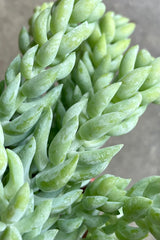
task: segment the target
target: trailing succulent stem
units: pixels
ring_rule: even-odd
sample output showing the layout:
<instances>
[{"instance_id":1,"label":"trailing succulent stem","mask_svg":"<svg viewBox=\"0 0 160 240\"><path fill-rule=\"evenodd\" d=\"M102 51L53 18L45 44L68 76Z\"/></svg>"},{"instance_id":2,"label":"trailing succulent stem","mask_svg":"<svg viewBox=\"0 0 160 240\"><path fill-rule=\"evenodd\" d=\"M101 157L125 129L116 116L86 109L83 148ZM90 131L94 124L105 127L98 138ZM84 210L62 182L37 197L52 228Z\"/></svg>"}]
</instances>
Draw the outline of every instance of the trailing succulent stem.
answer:
<instances>
[{"instance_id":1,"label":"trailing succulent stem","mask_svg":"<svg viewBox=\"0 0 160 240\"><path fill-rule=\"evenodd\" d=\"M111 136L117 136L125 134L133 129L149 104L153 102L160 103L160 58L154 58L147 50L141 49L136 45L128 49L130 42L129 38L135 27L134 23L129 22L129 19L111 12L105 13L105 4L100 0L59 0L53 3L45 3L41 6L36 8L29 22L29 30L23 27L19 35L19 47L22 54L17 56L10 64L5 75L5 80L0 83L0 178L0 240L78 240L84 238L91 240L140 240L145 238L150 232L156 239L160 239L160 176L147 177L126 190L131 180L107 174L99 176L106 168L111 160L122 148L122 144L101 148Z\"/></svg>"}]
</instances>

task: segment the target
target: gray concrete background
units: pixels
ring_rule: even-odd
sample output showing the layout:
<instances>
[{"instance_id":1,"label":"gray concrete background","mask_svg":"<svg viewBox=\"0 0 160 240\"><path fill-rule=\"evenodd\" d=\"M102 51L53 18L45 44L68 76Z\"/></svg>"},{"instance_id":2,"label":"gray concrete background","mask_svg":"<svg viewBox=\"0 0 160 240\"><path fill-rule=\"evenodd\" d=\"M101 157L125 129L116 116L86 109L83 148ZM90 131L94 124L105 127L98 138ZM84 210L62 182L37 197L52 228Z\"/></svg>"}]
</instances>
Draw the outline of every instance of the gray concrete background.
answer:
<instances>
[{"instance_id":1,"label":"gray concrete background","mask_svg":"<svg viewBox=\"0 0 160 240\"><path fill-rule=\"evenodd\" d=\"M160 107L157 105L150 105L148 109L140 120L136 128L129 134L119 137L111 138L107 144L110 145L121 143L125 145L121 151L112 161L107 171L108 172L123 177L132 178L134 182L144 177L151 175L160 175L160 158L159 160L160 152ZM160 22L160 0L133 0L106 0L105 2L108 10L112 10L118 13L123 14L128 17L138 25L133 36L132 44L138 43L141 48L147 48L155 57L160 56L160 32L159 28ZM20 29L23 25L27 25L27 20L32 14L32 10L37 4L41 4L44 0L0 0L0 80L4 78L4 73L9 63L18 53L17 40L18 34Z\"/></svg>"}]
</instances>

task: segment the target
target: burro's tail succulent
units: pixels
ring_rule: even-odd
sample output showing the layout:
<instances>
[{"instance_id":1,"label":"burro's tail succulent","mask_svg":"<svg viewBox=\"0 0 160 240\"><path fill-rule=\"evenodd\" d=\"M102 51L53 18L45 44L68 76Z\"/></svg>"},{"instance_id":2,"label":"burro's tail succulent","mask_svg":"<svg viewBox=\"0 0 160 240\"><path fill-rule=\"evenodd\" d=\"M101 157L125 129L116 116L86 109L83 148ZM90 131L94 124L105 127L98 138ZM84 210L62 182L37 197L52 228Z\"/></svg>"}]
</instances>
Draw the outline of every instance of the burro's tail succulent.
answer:
<instances>
[{"instance_id":1,"label":"burro's tail succulent","mask_svg":"<svg viewBox=\"0 0 160 240\"><path fill-rule=\"evenodd\" d=\"M99 176L106 168L111 160L121 149L122 145L112 146L101 148L110 137L126 134L136 126L139 118L151 102L160 103L160 58L155 58L146 50L140 50L137 45L128 49L130 42L129 38L135 27L135 23L130 23L129 19L111 12L105 13L105 4L100 0L59 0L53 3L45 3L41 6L36 8L33 15L30 19L28 31L24 26L19 35L19 46L21 53L10 64L5 75L5 80L0 82L0 216L0 240L79 240L83 238L90 240L140 240L146 238L150 232L156 239L160 239L160 176L149 177L140 181L127 190L130 180L107 174Z\"/></svg>"}]
</instances>

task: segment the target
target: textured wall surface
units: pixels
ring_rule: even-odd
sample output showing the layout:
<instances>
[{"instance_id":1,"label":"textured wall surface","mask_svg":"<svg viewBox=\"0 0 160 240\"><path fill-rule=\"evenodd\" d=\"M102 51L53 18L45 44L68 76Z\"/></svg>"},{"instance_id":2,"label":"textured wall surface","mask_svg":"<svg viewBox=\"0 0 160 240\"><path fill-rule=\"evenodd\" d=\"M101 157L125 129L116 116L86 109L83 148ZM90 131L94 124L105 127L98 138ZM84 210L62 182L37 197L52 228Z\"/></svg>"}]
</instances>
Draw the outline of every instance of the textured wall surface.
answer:
<instances>
[{"instance_id":1,"label":"textured wall surface","mask_svg":"<svg viewBox=\"0 0 160 240\"><path fill-rule=\"evenodd\" d=\"M125 147L121 151L112 161L107 171L107 172L124 177L132 178L134 182L143 177L151 175L159 175L160 173L160 122L160 106L156 105L151 105L140 120L136 128L130 133L124 136L110 139L107 145L110 145L120 143L124 143ZM138 25L133 36L132 44L138 43L141 48L147 48L155 57L160 56L160 32L159 28L160 22L160 0L133 0L105 0L108 10L114 10L115 12L123 14L128 17ZM0 80L3 79L5 70L10 62L18 53L17 39L20 28L27 23L27 19L31 16L32 10L37 4L41 4L44 0L0 0Z\"/></svg>"}]
</instances>

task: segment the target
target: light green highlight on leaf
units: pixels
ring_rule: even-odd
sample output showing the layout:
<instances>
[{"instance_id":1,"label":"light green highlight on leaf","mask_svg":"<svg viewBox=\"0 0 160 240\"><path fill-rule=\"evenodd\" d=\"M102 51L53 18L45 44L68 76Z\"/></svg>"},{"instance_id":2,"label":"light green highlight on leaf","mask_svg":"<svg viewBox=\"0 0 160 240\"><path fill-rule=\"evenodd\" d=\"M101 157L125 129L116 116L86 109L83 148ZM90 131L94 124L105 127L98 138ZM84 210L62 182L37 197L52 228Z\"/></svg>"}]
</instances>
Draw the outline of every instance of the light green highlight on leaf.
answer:
<instances>
[{"instance_id":1,"label":"light green highlight on leaf","mask_svg":"<svg viewBox=\"0 0 160 240\"><path fill-rule=\"evenodd\" d=\"M36 56L36 60L40 66L45 67L49 66L54 60L57 54L61 41L63 34L62 32L58 32L58 33L54 35L43 45L42 45L38 51Z\"/></svg>"},{"instance_id":2,"label":"light green highlight on leaf","mask_svg":"<svg viewBox=\"0 0 160 240\"><path fill-rule=\"evenodd\" d=\"M151 66L147 67L138 68L130 72L120 79L119 81L123 83L116 94L117 97L121 99L126 99L133 96L139 89L145 81L147 78L151 70Z\"/></svg>"},{"instance_id":3,"label":"light green highlight on leaf","mask_svg":"<svg viewBox=\"0 0 160 240\"><path fill-rule=\"evenodd\" d=\"M68 23L73 9L74 0L61 0L63 1L59 1L57 5L53 7L51 18L51 22L50 25L52 33L53 34L60 32L60 31L65 32L67 28Z\"/></svg>"},{"instance_id":4,"label":"light green highlight on leaf","mask_svg":"<svg viewBox=\"0 0 160 240\"><path fill-rule=\"evenodd\" d=\"M124 119L124 114L119 112L112 112L114 113L110 113L100 116L96 117L90 120L86 123L81 126L79 130L80 137L86 140L92 140L96 138L102 137L103 136L112 129L115 125L116 124L120 122Z\"/></svg>"},{"instance_id":5,"label":"light green highlight on leaf","mask_svg":"<svg viewBox=\"0 0 160 240\"><path fill-rule=\"evenodd\" d=\"M11 201L9 205L5 211L3 212L2 216L2 220L7 223L12 223L17 222L21 219L25 212L27 208L29 202L30 192L29 186L28 183L25 183L18 191L14 197Z\"/></svg>"},{"instance_id":6,"label":"light green highlight on leaf","mask_svg":"<svg viewBox=\"0 0 160 240\"><path fill-rule=\"evenodd\" d=\"M135 24L133 23L129 23L125 25L123 25L117 28L115 34L114 41L116 41L127 38L132 34L135 28Z\"/></svg>"},{"instance_id":7,"label":"light green highlight on leaf","mask_svg":"<svg viewBox=\"0 0 160 240\"><path fill-rule=\"evenodd\" d=\"M129 46L130 42L130 39L122 39L124 40L120 40L112 44L108 45L108 55L109 53L112 59L113 59L117 57L122 54L123 54L124 50L125 52L126 50Z\"/></svg>"},{"instance_id":8,"label":"light green highlight on leaf","mask_svg":"<svg viewBox=\"0 0 160 240\"><path fill-rule=\"evenodd\" d=\"M116 31L115 27L114 14L113 12L108 12L108 14L107 12L101 20L100 24L102 32L103 33L104 33L106 37L106 41L107 43L111 43L113 40L115 36L115 31Z\"/></svg>"},{"instance_id":9,"label":"light green highlight on leaf","mask_svg":"<svg viewBox=\"0 0 160 240\"><path fill-rule=\"evenodd\" d=\"M42 107L41 106L37 106L33 108L32 108L25 112L24 113L13 120L7 123L3 126L3 128L6 134L16 135L23 134L30 130L35 124L38 120L40 116L42 111Z\"/></svg>"},{"instance_id":10,"label":"light green highlight on leaf","mask_svg":"<svg viewBox=\"0 0 160 240\"><path fill-rule=\"evenodd\" d=\"M5 80L7 85L15 79L17 75L20 71L21 58L19 54L17 57L13 59L13 60L10 64L6 72L5 76Z\"/></svg>"},{"instance_id":11,"label":"light green highlight on leaf","mask_svg":"<svg viewBox=\"0 0 160 240\"><path fill-rule=\"evenodd\" d=\"M34 68L33 70L34 65L35 55L38 48L38 45L35 46L29 49L28 50L24 55L22 58L21 65L21 72L24 78L25 77L27 79L29 79L33 77L34 77L35 73L34 75Z\"/></svg>"},{"instance_id":12,"label":"light green highlight on leaf","mask_svg":"<svg viewBox=\"0 0 160 240\"><path fill-rule=\"evenodd\" d=\"M61 164L65 159L67 152L68 152L72 142L75 138L75 135L77 131L78 127L78 118L75 116L68 121L66 122L58 133L53 139L49 147L49 158L52 164L56 166L57 165Z\"/></svg>"},{"instance_id":13,"label":"light green highlight on leaf","mask_svg":"<svg viewBox=\"0 0 160 240\"><path fill-rule=\"evenodd\" d=\"M83 23L79 25L75 28L69 32L64 35L61 42L58 54L61 56L64 56L70 53L75 50L75 49L79 47L80 44L90 36L94 28L94 24L93 23L89 24L86 22Z\"/></svg>"},{"instance_id":14,"label":"light green highlight on leaf","mask_svg":"<svg viewBox=\"0 0 160 240\"><path fill-rule=\"evenodd\" d=\"M23 26L19 34L19 48L23 55L25 52L26 52L29 46L30 42L30 37L26 28L24 27Z\"/></svg>"},{"instance_id":15,"label":"light green highlight on leaf","mask_svg":"<svg viewBox=\"0 0 160 240\"><path fill-rule=\"evenodd\" d=\"M62 219L62 218L57 221L58 226L60 230L66 233L74 232L74 231L80 227L83 222L83 218L82 217L78 217L76 218L66 219Z\"/></svg>"},{"instance_id":16,"label":"light green highlight on leaf","mask_svg":"<svg viewBox=\"0 0 160 240\"><path fill-rule=\"evenodd\" d=\"M120 65L119 72L119 78L123 77L125 75L134 69L136 60L137 59L138 49L139 51L139 47L140 46L136 45L130 48L129 49L125 54Z\"/></svg>"},{"instance_id":17,"label":"light green highlight on leaf","mask_svg":"<svg viewBox=\"0 0 160 240\"><path fill-rule=\"evenodd\" d=\"M36 183L39 188L43 191L47 192L50 191L54 191L58 190L66 185L67 182L69 181L73 174L76 168L78 160L78 155L77 155L73 158L72 158L57 166L38 174L36 177Z\"/></svg>"},{"instance_id":18,"label":"light green highlight on leaf","mask_svg":"<svg viewBox=\"0 0 160 240\"><path fill-rule=\"evenodd\" d=\"M107 106L109 104L113 97L116 93L121 85L121 83L114 83L116 84L111 84L111 85L103 89L101 89L94 94L91 98L88 103L87 110L88 113L91 118L98 116L101 116L102 113Z\"/></svg>"},{"instance_id":19,"label":"light green highlight on leaf","mask_svg":"<svg viewBox=\"0 0 160 240\"><path fill-rule=\"evenodd\" d=\"M35 20L33 27L33 35L35 42L41 46L42 45L46 42L47 42L48 38L47 37L47 28L48 20L50 12L50 8L47 8L43 10Z\"/></svg>"},{"instance_id":20,"label":"light green highlight on leaf","mask_svg":"<svg viewBox=\"0 0 160 240\"><path fill-rule=\"evenodd\" d=\"M24 183L24 173L23 166L20 159L16 153L15 153L11 150L7 149L6 151L7 153L9 169L9 179L7 183L4 188L4 193L6 197L6 198L10 200L16 193L19 189Z\"/></svg>"},{"instance_id":21,"label":"light green highlight on leaf","mask_svg":"<svg viewBox=\"0 0 160 240\"><path fill-rule=\"evenodd\" d=\"M38 170L41 171L45 168L48 162L47 149L48 139L52 122L53 115L52 112L51 108L47 108L46 110L45 108L38 122L34 131L34 135L36 143L36 149L35 153L34 158L33 160ZM46 128L47 125L47 130Z\"/></svg>"}]
</instances>

